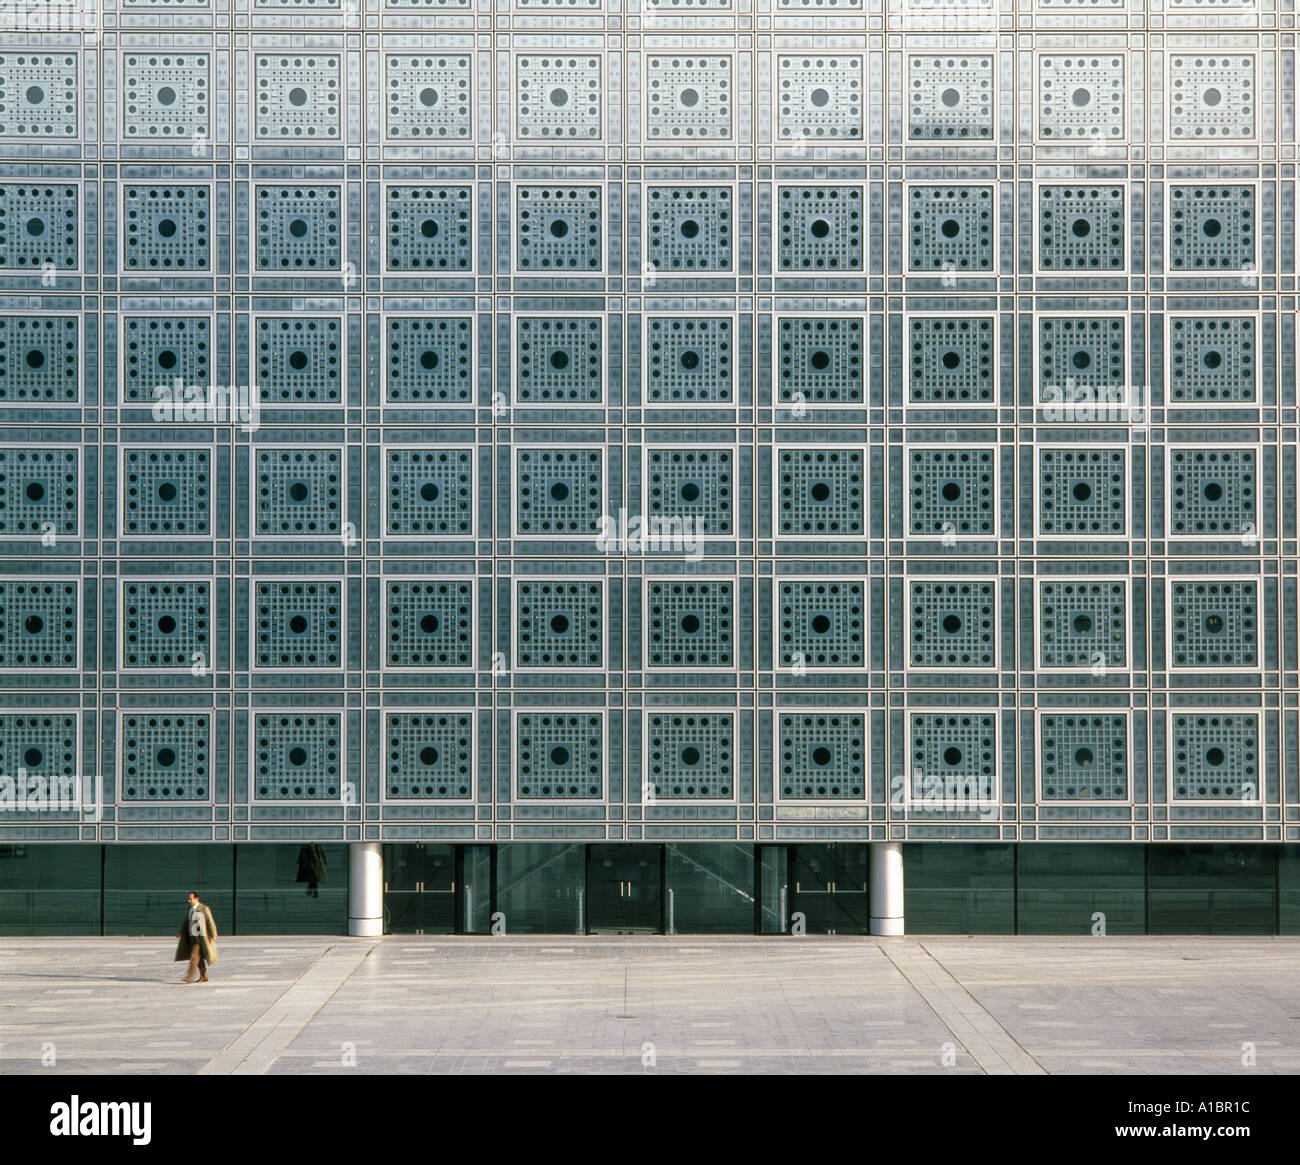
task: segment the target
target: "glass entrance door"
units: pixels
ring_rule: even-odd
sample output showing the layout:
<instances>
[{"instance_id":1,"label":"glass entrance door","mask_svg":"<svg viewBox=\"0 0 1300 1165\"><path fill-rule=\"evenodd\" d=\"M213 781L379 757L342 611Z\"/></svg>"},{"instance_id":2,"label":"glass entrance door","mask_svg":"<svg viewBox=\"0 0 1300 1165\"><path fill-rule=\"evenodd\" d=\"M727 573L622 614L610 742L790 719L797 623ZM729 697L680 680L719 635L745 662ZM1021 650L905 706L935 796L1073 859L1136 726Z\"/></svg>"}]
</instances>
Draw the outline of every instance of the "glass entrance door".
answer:
<instances>
[{"instance_id":1,"label":"glass entrance door","mask_svg":"<svg viewBox=\"0 0 1300 1165\"><path fill-rule=\"evenodd\" d=\"M624 844L594 844L588 847L587 887L588 893L588 932L594 934L662 933L662 847L658 845Z\"/></svg>"},{"instance_id":2,"label":"glass entrance door","mask_svg":"<svg viewBox=\"0 0 1300 1165\"><path fill-rule=\"evenodd\" d=\"M869 854L867 845L800 845L791 847L792 910L803 914L807 934L867 934L869 926L868 878Z\"/></svg>"},{"instance_id":3,"label":"glass entrance door","mask_svg":"<svg viewBox=\"0 0 1300 1165\"><path fill-rule=\"evenodd\" d=\"M384 906L385 932L391 934L449 934L455 932L455 850L451 845L389 844L384 853L385 885Z\"/></svg>"}]
</instances>

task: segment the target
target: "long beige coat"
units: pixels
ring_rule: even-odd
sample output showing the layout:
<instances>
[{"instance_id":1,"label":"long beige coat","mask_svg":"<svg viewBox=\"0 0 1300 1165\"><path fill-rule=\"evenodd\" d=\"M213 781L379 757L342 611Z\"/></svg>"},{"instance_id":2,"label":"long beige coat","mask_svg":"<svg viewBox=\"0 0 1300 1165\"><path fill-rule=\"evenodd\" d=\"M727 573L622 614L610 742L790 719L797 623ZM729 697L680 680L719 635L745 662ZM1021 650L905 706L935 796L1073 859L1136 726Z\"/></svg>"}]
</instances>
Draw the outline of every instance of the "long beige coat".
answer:
<instances>
[{"instance_id":1,"label":"long beige coat","mask_svg":"<svg viewBox=\"0 0 1300 1165\"><path fill-rule=\"evenodd\" d=\"M213 915L207 905L200 903L200 909L205 919L205 935L199 939L203 949L203 958L210 966L218 961L217 941L218 935ZM181 930L178 934L178 944L174 958L175 962L186 962L191 958L193 938L188 934L189 914L187 909Z\"/></svg>"}]
</instances>

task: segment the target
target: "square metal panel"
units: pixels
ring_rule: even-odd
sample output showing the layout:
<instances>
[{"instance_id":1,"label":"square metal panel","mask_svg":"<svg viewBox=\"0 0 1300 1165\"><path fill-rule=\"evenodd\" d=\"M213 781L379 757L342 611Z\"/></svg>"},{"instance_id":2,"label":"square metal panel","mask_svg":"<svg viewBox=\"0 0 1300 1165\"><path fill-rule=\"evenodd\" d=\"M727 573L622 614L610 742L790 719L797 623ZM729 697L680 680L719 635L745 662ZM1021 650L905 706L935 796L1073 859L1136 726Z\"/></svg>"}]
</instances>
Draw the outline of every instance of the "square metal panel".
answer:
<instances>
[{"instance_id":1,"label":"square metal panel","mask_svg":"<svg viewBox=\"0 0 1300 1165\"><path fill-rule=\"evenodd\" d=\"M1130 797L1130 749L1129 716L1125 713L1105 713L1070 712L1041 714L1038 727L1038 788L1041 799L1048 802L1123 802Z\"/></svg>"},{"instance_id":2,"label":"square metal panel","mask_svg":"<svg viewBox=\"0 0 1300 1165\"><path fill-rule=\"evenodd\" d=\"M280 578L253 583L250 612L253 631L253 665L259 669L338 669L344 666L345 641L344 636L345 611L343 583L336 581L318 581L296 578Z\"/></svg>"},{"instance_id":3,"label":"square metal panel","mask_svg":"<svg viewBox=\"0 0 1300 1165\"><path fill-rule=\"evenodd\" d=\"M53 184L0 183L0 269L39 271L45 269L74 270L79 266L80 212L77 186L65 183Z\"/></svg>"},{"instance_id":4,"label":"square metal panel","mask_svg":"<svg viewBox=\"0 0 1300 1165\"><path fill-rule=\"evenodd\" d=\"M252 799L259 801L342 801L345 794L345 758L343 717L336 713L295 711L290 713L260 713L253 716L252 755L250 782Z\"/></svg>"},{"instance_id":5,"label":"square metal panel","mask_svg":"<svg viewBox=\"0 0 1300 1165\"><path fill-rule=\"evenodd\" d=\"M71 404L80 400L81 372L79 319L74 316L47 316L1 315L0 320L0 402L26 405Z\"/></svg>"},{"instance_id":6,"label":"square metal panel","mask_svg":"<svg viewBox=\"0 0 1300 1165\"><path fill-rule=\"evenodd\" d=\"M19 579L0 580L0 671L29 673L50 670L76 670L81 662L81 582L77 579Z\"/></svg>"},{"instance_id":7,"label":"square metal panel","mask_svg":"<svg viewBox=\"0 0 1300 1165\"><path fill-rule=\"evenodd\" d=\"M908 665L914 669L987 669L996 667L998 660L998 624L997 583L986 580L912 580L908 582Z\"/></svg>"},{"instance_id":8,"label":"square metal panel","mask_svg":"<svg viewBox=\"0 0 1300 1165\"><path fill-rule=\"evenodd\" d=\"M386 712L384 723L383 797L387 801L472 801L474 796L476 741L473 714L440 709Z\"/></svg>"},{"instance_id":9,"label":"square metal panel","mask_svg":"<svg viewBox=\"0 0 1300 1165\"><path fill-rule=\"evenodd\" d=\"M995 57L987 54L952 53L948 54L918 54L907 58L907 85L908 137L917 140L989 140L993 138L996 91Z\"/></svg>"},{"instance_id":10,"label":"square metal panel","mask_svg":"<svg viewBox=\"0 0 1300 1165\"><path fill-rule=\"evenodd\" d=\"M604 793L605 749L604 713L594 712L531 711L516 713L513 745L515 793L523 801L587 801L600 799Z\"/></svg>"},{"instance_id":11,"label":"square metal panel","mask_svg":"<svg viewBox=\"0 0 1300 1165\"><path fill-rule=\"evenodd\" d=\"M37 51L0 53L0 137L34 139L49 141L71 141L77 137L79 126L78 54L64 51Z\"/></svg>"},{"instance_id":12,"label":"square metal panel","mask_svg":"<svg viewBox=\"0 0 1300 1165\"><path fill-rule=\"evenodd\" d=\"M81 530L82 504L81 452L79 448L47 445L0 447L0 539L52 540L61 537L76 537Z\"/></svg>"},{"instance_id":13,"label":"square metal panel","mask_svg":"<svg viewBox=\"0 0 1300 1165\"><path fill-rule=\"evenodd\" d=\"M290 447L257 450L253 460L254 536L287 539L338 539L342 534L345 505L346 478L341 450L334 448Z\"/></svg>"},{"instance_id":14,"label":"square metal panel","mask_svg":"<svg viewBox=\"0 0 1300 1165\"><path fill-rule=\"evenodd\" d=\"M729 713L691 710L650 710L645 717L644 783L650 794L647 803L666 802L733 801L736 795L737 740L735 714Z\"/></svg>"},{"instance_id":15,"label":"square metal panel","mask_svg":"<svg viewBox=\"0 0 1300 1165\"><path fill-rule=\"evenodd\" d=\"M778 799L784 801L829 801L864 800L866 793L867 735L865 717L859 713L832 711L799 711L779 714L776 718L775 769L774 778Z\"/></svg>"}]
</instances>

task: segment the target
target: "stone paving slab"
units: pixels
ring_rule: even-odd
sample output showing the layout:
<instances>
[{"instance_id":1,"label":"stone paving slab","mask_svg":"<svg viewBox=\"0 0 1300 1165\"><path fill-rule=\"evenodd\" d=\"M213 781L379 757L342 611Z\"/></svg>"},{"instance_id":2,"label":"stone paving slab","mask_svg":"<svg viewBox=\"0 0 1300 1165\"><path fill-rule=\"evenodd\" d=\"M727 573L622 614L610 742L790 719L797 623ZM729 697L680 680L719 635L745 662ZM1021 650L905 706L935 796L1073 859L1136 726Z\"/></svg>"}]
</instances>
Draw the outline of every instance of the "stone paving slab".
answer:
<instances>
[{"instance_id":1,"label":"stone paving slab","mask_svg":"<svg viewBox=\"0 0 1300 1165\"><path fill-rule=\"evenodd\" d=\"M1300 938L1144 938L910 937L906 939L635 937L384 938L225 937L210 984L182 985L171 942L154 938L0 939L0 1073L330 1074L383 1073L1017 1073L1292 1073L1300 1070Z\"/></svg>"}]
</instances>

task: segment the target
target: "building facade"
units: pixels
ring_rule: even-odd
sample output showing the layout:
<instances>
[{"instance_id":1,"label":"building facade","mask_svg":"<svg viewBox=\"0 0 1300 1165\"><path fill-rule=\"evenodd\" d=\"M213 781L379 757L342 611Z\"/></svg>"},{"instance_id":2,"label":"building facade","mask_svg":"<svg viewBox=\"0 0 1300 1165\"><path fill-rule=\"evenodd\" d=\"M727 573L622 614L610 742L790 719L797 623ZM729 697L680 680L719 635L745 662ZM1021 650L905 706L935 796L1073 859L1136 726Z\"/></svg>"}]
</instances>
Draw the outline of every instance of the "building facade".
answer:
<instances>
[{"instance_id":1,"label":"building facade","mask_svg":"<svg viewBox=\"0 0 1300 1165\"><path fill-rule=\"evenodd\" d=\"M122 0L110 7L23 3L0 35L0 930L148 930L196 883L243 929L898 931L902 929L1094 929L1294 928L1298 781L1295 21L1275 0L871 0Z\"/></svg>"}]
</instances>

